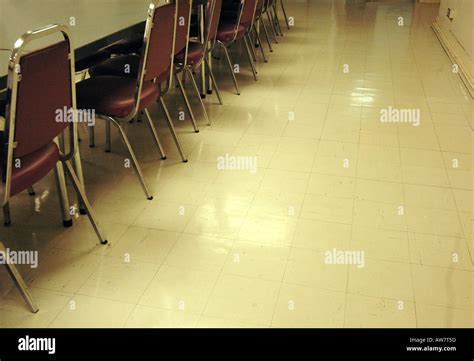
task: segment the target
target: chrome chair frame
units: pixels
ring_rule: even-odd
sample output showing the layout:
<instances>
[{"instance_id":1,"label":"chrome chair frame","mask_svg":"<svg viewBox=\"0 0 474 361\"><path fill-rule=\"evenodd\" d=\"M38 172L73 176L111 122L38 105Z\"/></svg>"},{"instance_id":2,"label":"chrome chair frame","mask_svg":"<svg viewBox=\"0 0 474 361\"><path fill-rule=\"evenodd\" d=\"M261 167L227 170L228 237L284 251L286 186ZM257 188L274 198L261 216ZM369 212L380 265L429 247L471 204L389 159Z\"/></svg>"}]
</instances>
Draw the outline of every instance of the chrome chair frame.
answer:
<instances>
[{"instance_id":1,"label":"chrome chair frame","mask_svg":"<svg viewBox=\"0 0 474 361\"><path fill-rule=\"evenodd\" d=\"M261 10L261 12L258 17L258 22L263 29L267 44L268 44L269 50L270 52L274 52L271 44L269 35L267 27L264 20L263 21L263 16L266 12L268 15L267 8L268 2L267 0L263 0L263 6ZM256 24L254 24L254 30L258 39L258 43L261 44L260 34L257 28ZM265 61L265 55L262 48L262 57L263 55Z\"/></svg>"},{"instance_id":2,"label":"chrome chair frame","mask_svg":"<svg viewBox=\"0 0 474 361\"><path fill-rule=\"evenodd\" d=\"M255 80L257 80L257 72L256 67L253 60L254 58L253 52L252 43L249 39L249 34L254 24L257 2L256 0L253 12L252 23L249 29L243 37L246 50L248 57L249 62L251 66L252 72ZM234 71L233 65L228 49L231 45L235 43L237 39L237 32L236 30L233 39L226 44L218 40L217 39L217 44L224 52L232 77L236 91L237 95L240 95L240 92L237 80ZM236 28L241 23L241 19L244 8L245 0L241 0L239 5L238 16L236 24Z\"/></svg>"},{"instance_id":3,"label":"chrome chair frame","mask_svg":"<svg viewBox=\"0 0 474 361\"><path fill-rule=\"evenodd\" d=\"M5 223L10 224L9 203L13 171L14 151L16 146L15 135L16 106L18 91L18 84L21 80L22 74L19 66L24 47L32 41L60 32L68 44L69 50L71 89L71 98L72 109L76 110L76 97L74 75L74 48L69 30L65 25L53 24L42 28L25 33L16 41L9 60L8 71L7 102L5 124L5 132L8 136L8 145L6 159L6 171L2 205L4 211ZM59 145L58 136L55 140L59 150L59 160L56 165L55 176L58 189L59 202L62 213L64 225L69 226L73 224L69 211L69 202L66 184L65 172L69 177L73 186L84 206L90 221L101 244L107 244L108 242L103 234L97 221L93 210L85 193L78 138L76 112L73 111L73 120L69 126L69 148L67 154ZM34 303L24 281L14 265L8 265L7 269L33 312L37 312L38 308ZM0 249L4 250L3 242L0 242ZM28 192L34 192L31 187Z\"/></svg>"},{"instance_id":4,"label":"chrome chair frame","mask_svg":"<svg viewBox=\"0 0 474 361\"><path fill-rule=\"evenodd\" d=\"M132 112L124 118L114 117L99 114L98 118L106 120L106 152L111 152L111 136L110 123L117 129L127 149L143 190L148 200L152 200L153 197L147 185L142 171L129 140L121 123L129 122L135 118L139 112L139 107L144 79L146 69L145 69L148 56L150 37L153 26L154 15L156 10L161 7L170 4L175 0L160 0L151 2L148 9L139 66L134 97L134 104ZM173 45L170 62L171 66L169 79L166 81L167 85L164 91L160 88L160 94L158 102L162 108L173 138L184 163L188 161L179 141L168 110L163 100L162 96L169 91L172 81L174 61L174 45L176 34L177 12L177 5L174 14ZM155 127L148 109L143 109L149 128L162 160L167 158L160 141ZM90 127L90 142L94 139L93 133L94 129ZM95 146L92 141L91 146Z\"/></svg>"},{"instance_id":5,"label":"chrome chair frame","mask_svg":"<svg viewBox=\"0 0 474 361\"><path fill-rule=\"evenodd\" d=\"M178 73L175 75L184 98L187 99L184 88L182 83L184 80L186 72L188 74L192 84L194 90L196 95L199 100L203 113L208 125L212 125L206 109L199 90L194 74L199 67L204 63L209 74L217 95L219 103L223 105L222 98L213 72L208 60L208 54L212 52L215 43L214 40L216 39L209 39L209 33L207 33L204 38L202 44L205 48L205 53L202 59L198 63L191 65L187 64L187 48L183 64L180 64L180 67L176 73L183 72L182 76L183 80L179 79ZM214 7L211 12L213 15ZM215 6L215 2L213 2L213 7Z\"/></svg>"},{"instance_id":6,"label":"chrome chair frame","mask_svg":"<svg viewBox=\"0 0 474 361\"><path fill-rule=\"evenodd\" d=\"M191 119L192 124L195 132L198 134L199 130L195 116L188 98L183 84L184 82L184 74L183 76L183 80L179 78L179 73L182 69L176 69L176 67L173 67L174 76L178 87L182 96ZM187 59L189 43L190 35L191 16L192 2L194 0L177 0L180 1L189 1L189 15L187 20L186 43L184 54L184 63L183 67L185 67ZM204 115L209 124L209 119L201 99L200 99Z\"/></svg>"},{"instance_id":7,"label":"chrome chair frame","mask_svg":"<svg viewBox=\"0 0 474 361\"><path fill-rule=\"evenodd\" d=\"M279 33L276 24L274 3L272 4L271 5L269 0L265 0L265 12L267 16L268 21L270 24L272 30L273 38L275 43L279 43L277 37L282 34Z\"/></svg>"},{"instance_id":8,"label":"chrome chair frame","mask_svg":"<svg viewBox=\"0 0 474 361\"><path fill-rule=\"evenodd\" d=\"M284 0L280 0L280 4L283 12L283 16L284 16L288 31L289 29L290 31L290 27L288 18L285 8L283 1Z\"/></svg>"},{"instance_id":9,"label":"chrome chair frame","mask_svg":"<svg viewBox=\"0 0 474 361\"><path fill-rule=\"evenodd\" d=\"M265 34L268 45L271 52L273 51L269 39L267 30L262 18L265 6L265 0L261 0L263 1L262 7L259 14L255 11L254 20L251 28L249 34L249 38L250 44L254 44L252 43L250 34L253 32L255 34L256 42L256 47L258 46L260 50L263 59L265 63L268 62L263 47L263 45L260 34L259 29L257 29L257 25L256 20L261 25L264 30L264 34ZM255 52L252 46L251 48L253 51L254 61L257 61ZM257 0L257 6L260 1Z\"/></svg>"},{"instance_id":10,"label":"chrome chair frame","mask_svg":"<svg viewBox=\"0 0 474 361\"><path fill-rule=\"evenodd\" d=\"M278 0L274 0L272 7L271 5L272 11L272 16L274 24L275 29L277 33L279 36L283 36L283 33L281 28L280 21L278 15L277 4L278 6Z\"/></svg>"},{"instance_id":11,"label":"chrome chair frame","mask_svg":"<svg viewBox=\"0 0 474 361\"><path fill-rule=\"evenodd\" d=\"M27 285L23 278L14 264L7 262L5 266L12 279L19 290L23 298L27 304L30 309L32 313L36 313L40 310L34 301L32 296L28 289ZM5 246L0 239L0 252L6 252Z\"/></svg>"},{"instance_id":12,"label":"chrome chair frame","mask_svg":"<svg viewBox=\"0 0 474 361\"><path fill-rule=\"evenodd\" d=\"M173 122L163 98L170 90L173 82L176 32L177 23L178 3L175 8L172 47L170 63L170 73L164 89L161 89L161 84L159 84L160 90L160 95L158 101L165 115L172 136L182 160L185 164L188 161L180 142L174 127ZM146 24L144 36L144 43L142 49L145 49L145 53L141 58L139 78L144 77L150 36L153 25L154 12L155 12L157 8L179 1L177 0L159 0L156 2L154 1L150 4L149 13ZM156 130L153 124L152 119L147 109L144 110L144 111L149 123L150 129L154 136L157 145L162 155L162 159L166 159L166 157L158 139ZM137 114L136 112L131 118L132 118ZM188 21L188 26L190 25L190 21ZM195 125L195 120L192 124ZM187 51L187 44L186 46L186 53Z\"/></svg>"}]
</instances>

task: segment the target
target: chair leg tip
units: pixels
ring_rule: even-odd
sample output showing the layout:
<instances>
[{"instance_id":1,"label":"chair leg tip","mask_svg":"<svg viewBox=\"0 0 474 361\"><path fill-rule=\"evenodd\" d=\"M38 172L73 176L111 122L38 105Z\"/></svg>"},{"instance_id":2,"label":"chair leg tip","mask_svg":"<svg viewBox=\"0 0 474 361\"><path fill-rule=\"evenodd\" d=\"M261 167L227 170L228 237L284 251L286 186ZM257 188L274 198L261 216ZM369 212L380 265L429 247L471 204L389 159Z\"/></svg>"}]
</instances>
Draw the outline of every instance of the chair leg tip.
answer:
<instances>
[{"instance_id":1,"label":"chair leg tip","mask_svg":"<svg viewBox=\"0 0 474 361\"><path fill-rule=\"evenodd\" d=\"M7 221L9 222L4 222L4 226L8 226L6 227L11 226L11 221Z\"/></svg>"},{"instance_id":2,"label":"chair leg tip","mask_svg":"<svg viewBox=\"0 0 474 361\"><path fill-rule=\"evenodd\" d=\"M104 245L108 244L108 241L106 240L104 240L100 242L103 246Z\"/></svg>"},{"instance_id":3,"label":"chair leg tip","mask_svg":"<svg viewBox=\"0 0 474 361\"><path fill-rule=\"evenodd\" d=\"M205 99L206 98L206 94L200 94L201 99Z\"/></svg>"},{"instance_id":4,"label":"chair leg tip","mask_svg":"<svg viewBox=\"0 0 474 361\"><path fill-rule=\"evenodd\" d=\"M195 133L199 133L200 132L199 128L198 130L195 130Z\"/></svg>"},{"instance_id":5,"label":"chair leg tip","mask_svg":"<svg viewBox=\"0 0 474 361\"><path fill-rule=\"evenodd\" d=\"M166 160L167 158L168 157L165 156L161 157L161 160Z\"/></svg>"},{"instance_id":6,"label":"chair leg tip","mask_svg":"<svg viewBox=\"0 0 474 361\"><path fill-rule=\"evenodd\" d=\"M79 211L81 215L87 215L87 210L84 208L80 208Z\"/></svg>"},{"instance_id":7,"label":"chair leg tip","mask_svg":"<svg viewBox=\"0 0 474 361\"><path fill-rule=\"evenodd\" d=\"M207 90L207 94L210 94L208 95L213 94L213 91L211 90Z\"/></svg>"},{"instance_id":8,"label":"chair leg tip","mask_svg":"<svg viewBox=\"0 0 474 361\"><path fill-rule=\"evenodd\" d=\"M147 197L148 200L153 200L153 196L148 196L150 197Z\"/></svg>"},{"instance_id":9,"label":"chair leg tip","mask_svg":"<svg viewBox=\"0 0 474 361\"><path fill-rule=\"evenodd\" d=\"M188 162L188 159L185 159L181 162L186 163Z\"/></svg>"},{"instance_id":10,"label":"chair leg tip","mask_svg":"<svg viewBox=\"0 0 474 361\"><path fill-rule=\"evenodd\" d=\"M72 226L73 224L72 218L71 220L63 220L63 226L66 228L68 228Z\"/></svg>"}]
</instances>

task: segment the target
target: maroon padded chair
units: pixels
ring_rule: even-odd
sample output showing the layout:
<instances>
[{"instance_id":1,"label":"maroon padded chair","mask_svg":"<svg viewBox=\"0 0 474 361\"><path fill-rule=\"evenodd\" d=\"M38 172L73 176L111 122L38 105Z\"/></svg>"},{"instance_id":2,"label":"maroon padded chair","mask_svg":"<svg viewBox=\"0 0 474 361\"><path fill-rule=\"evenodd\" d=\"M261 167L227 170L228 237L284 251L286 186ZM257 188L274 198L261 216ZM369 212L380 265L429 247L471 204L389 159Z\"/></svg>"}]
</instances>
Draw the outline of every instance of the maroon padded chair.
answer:
<instances>
[{"instance_id":1,"label":"maroon padded chair","mask_svg":"<svg viewBox=\"0 0 474 361\"><path fill-rule=\"evenodd\" d=\"M6 98L4 135L0 149L1 168L0 166L2 204L5 224L10 226L11 222L9 203L11 198L30 187L54 170L55 174L64 226L68 227L72 225L65 176L65 170L87 211L88 216L101 243L106 245L107 241L102 234L84 190L83 184L76 170L80 169L80 158L78 146L76 108L74 81L74 53L68 29L62 25L50 25L40 29L28 32L15 42L15 47L10 58ZM65 39L55 44L26 53L23 50L32 42L48 36L62 34ZM36 310L24 283L14 269L9 269L23 295L34 311ZM65 146L59 146L59 140L66 130L69 134L69 140ZM68 116L58 118L58 110L68 109ZM69 113L74 116L71 123ZM69 148L66 154L64 148Z\"/></svg>"},{"instance_id":2,"label":"maroon padded chair","mask_svg":"<svg viewBox=\"0 0 474 361\"><path fill-rule=\"evenodd\" d=\"M201 97L196 81L193 74L203 62L204 62L212 81L220 104L223 104L221 96L211 67L208 60L208 54L211 52L215 42L222 4L222 0L209 0L206 5L205 13L204 38L202 42L196 41L189 41L186 54L182 53L178 54L175 59L176 69L177 73L184 71L187 72L191 81L196 95L200 102L203 113L209 124L210 124L210 120ZM184 87L182 86L182 82L178 74L176 78L184 97L186 98Z\"/></svg>"},{"instance_id":3,"label":"maroon padded chair","mask_svg":"<svg viewBox=\"0 0 474 361\"><path fill-rule=\"evenodd\" d=\"M91 77L96 76L112 75L119 76L136 77L139 71L140 57L144 41L142 35L140 38L124 39L113 44L105 49L111 54L120 56L112 57L89 68L89 73ZM188 39L192 0L176 0L177 6L177 16L176 33L174 51L175 55L186 52L186 47ZM124 64L130 64L130 69L126 73L124 70ZM157 41L161 42L161 38L157 37Z\"/></svg>"},{"instance_id":4,"label":"maroon padded chair","mask_svg":"<svg viewBox=\"0 0 474 361\"><path fill-rule=\"evenodd\" d=\"M149 112L147 108L157 101L159 101L165 113L169 128L183 160L187 161L178 139L168 111L162 97L163 93L159 85L165 82L170 84L173 64L177 10L176 2L169 0L160 0L157 4L152 2L149 7L142 47L141 56L128 55L120 59L123 69L134 68L138 69L134 76L129 76L125 73L114 75L95 75L77 84L77 100L80 108L94 109L100 118L107 120L106 126L114 125L118 130L127 148L147 199L153 199L144 178L142 172L127 136L121 124L134 118L138 113L143 111L146 116L151 132L162 158L165 159L165 155ZM109 127L106 132L106 150L111 151Z\"/></svg>"},{"instance_id":5,"label":"maroon padded chair","mask_svg":"<svg viewBox=\"0 0 474 361\"><path fill-rule=\"evenodd\" d=\"M253 48L251 47L252 43L249 36L251 30L254 24L257 0L241 0L240 5L237 9L234 17L231 13L226 16L222 17L217 31L216 38L217 43L224 51L229 67L237 94L240 94L240 92L234 72L233 64L229 54L228 48L237 41L243 39L252 71L255 80L257 80L257 73L252 54Z\"/></svg>"},{"instance_id":6,"label":"maroon padded chair","mask_svg":"<svg viewBox=\"0 0 474 361\"><path fill-rule=\"evenodd\" d=\"M140 61L140 54L143 43L143 38L139 39L135 38L121 40L109 46L104 50L109 52L113 57L93 66L89 70L90 77L109 75L119 76L136 77L138 73ZM177 0L177 6L178 8L175 41L175 48L174 52L175 56L183 57L187 57L187 46L189 38L189 34L192 4L192 0ZM196 120L189 101L179 78L177 80L194 128L195 132L199 132ZM128 63L130 67L128 72L124 72L124 67ZM167 90L162 92L162 96L169 90L169 86ZM165 81L168 80L169 74L166 74Z\"/></svg>"}]
</instances>

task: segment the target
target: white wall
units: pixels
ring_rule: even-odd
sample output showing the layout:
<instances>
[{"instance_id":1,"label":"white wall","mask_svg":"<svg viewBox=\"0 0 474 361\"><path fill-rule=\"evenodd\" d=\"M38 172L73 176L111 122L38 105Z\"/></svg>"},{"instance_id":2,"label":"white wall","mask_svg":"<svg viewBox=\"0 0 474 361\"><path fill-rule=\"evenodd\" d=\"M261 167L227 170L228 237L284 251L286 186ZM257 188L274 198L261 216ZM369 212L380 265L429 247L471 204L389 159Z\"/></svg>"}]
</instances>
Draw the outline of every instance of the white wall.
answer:
<instances>
[{"instance_id":1,"label":"white wall","mask_svg":"<svg viewBox=\"0 0 474 361\"><path fill-rule=\"evenodd\" d=\"M450 29L450 31L467 53L471 59L474 59L474 0L441 0L438 20L442 22L445 27ZM446 16L448 8L455 9L455 17L451 22Z\"/></svg>"}]
</instances>

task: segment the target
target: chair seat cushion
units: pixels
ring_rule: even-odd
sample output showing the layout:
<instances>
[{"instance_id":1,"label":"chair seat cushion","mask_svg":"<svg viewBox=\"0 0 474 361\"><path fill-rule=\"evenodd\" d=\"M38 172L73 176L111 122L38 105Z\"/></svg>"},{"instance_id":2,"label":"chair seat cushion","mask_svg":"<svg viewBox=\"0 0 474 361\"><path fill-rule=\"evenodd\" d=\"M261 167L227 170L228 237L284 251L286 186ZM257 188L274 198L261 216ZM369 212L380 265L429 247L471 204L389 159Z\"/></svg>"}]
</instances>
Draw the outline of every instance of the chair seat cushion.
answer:
<instances>
[{"instance_id":1,"label":"chair seat cushion","mask_svg":"<svg viewBox=\"0 0 474 361\"><path fill-rule=\"evenodd\" d=\"M232 41L234 37L235 31L235 23L233 22L225 22L219 24L219 28L218 29L216 38L217 40L222 42L223 43L227 43ZM240 39L245 33L245 27L241 25L240 24L237 31L237 35L236 39Z\"/></svg>"},{"instance_id":2,"label":"chair seat cushion","mask_svg":"<svg viewBox=\"0 0 474 361\"><path fill-rule=\"evenodd\" d=\"M194 65L200 62L201 60L204 56L204 48L202 44L198 42L189 42L188 45L187 64L190 65ZM183 62L184 55L184 51L177 55L176 60L177 62L182 64Z\"/></svg>"},{"instance_id":3,"label":"chair seat cushion","mask_svg":"<svg viewBox=\"0 0 474 361\"><path fill-rule=\"evenodd\" d=\"M57 145L52 142L47 145L32 153L20 158L21 164L20 168L13 167L11 187L10 195L13 196L23 191L40 180L50 172L55 166L59 158L59 151ZM2 172L0 168L0 173Z\"/></svg>"},{"instance_id":4,"label":"chair seat cushion","mask_svg":"<svg viewBox=\"0 0 474 361\"><path fill-rule=\"evenodd\" d=\"M114 76L96 76L80 82L76 84L77 104L78 109L94 109L97 114L121 118L125 118L133 112L135 91L137 82L135 78L130 78ZM140 111L152 104L159 98L159 89L155 83L150 81L143 83L141 97L139 107Z\"/></svg>"},{"instance_id":5,"label":"chair seat cushion","mask_svg":"<svg viewBox=\"0 0 474 361\"><path fill-rule=\"evenodd\" d=\"M96 65L89 69L89 73L91 77L102 76L116 76L132 78L136 79L138 75L138 71L140 64L141 57L137 55L125 55L111 58L101 63ZM169 70L166 70L158 76L156 80L158 84L162 83L168 80L169 76Z\"/></svg>"}]
</instances>

